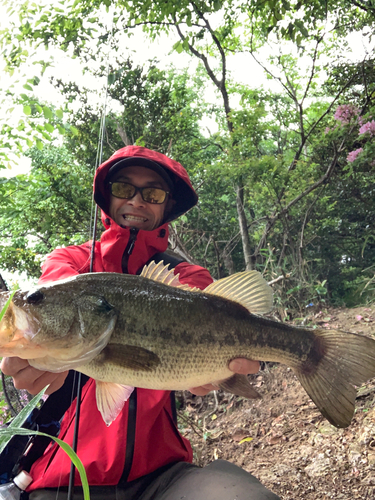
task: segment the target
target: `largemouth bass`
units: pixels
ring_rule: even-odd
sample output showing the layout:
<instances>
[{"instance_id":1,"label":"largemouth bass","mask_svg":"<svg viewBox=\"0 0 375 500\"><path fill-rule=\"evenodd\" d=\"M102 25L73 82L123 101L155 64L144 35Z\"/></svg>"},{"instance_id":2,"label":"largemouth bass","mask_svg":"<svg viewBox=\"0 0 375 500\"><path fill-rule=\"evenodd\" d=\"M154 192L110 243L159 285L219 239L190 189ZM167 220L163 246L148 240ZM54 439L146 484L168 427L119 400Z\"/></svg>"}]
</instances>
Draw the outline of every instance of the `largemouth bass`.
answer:
<instances>
[{"instance_id":1,"label":"largemouth bass","mask_svg":"<svg viewBox=\"0 0 375 500\"><path fill-rule=\"evenodd\" d=\"M244 375L234 375L228 368L229 361L238 357L284 363L293 369L305 390L329 422L338 427L348 427L353 415L357 387L375 375L375 340L344 331L298 328L258 316L272 308L272 292L260 274L254 271L240 273L217 281L202 291L180 285L176 276L159 265L151 264L141 276L107 273L82 274L68 279L42 285L29 292L17 291L0 324L0 356L17 356L28 360L31 365L39 369L56 372L73 368L95 379L98 407L108 425L116 418L130 392L129 386L152 389L181 390L216 382L227 391L250 398L260 397ZM0 294L0 311L9 297L7 291Z\"/></svg>"}]
</instances>

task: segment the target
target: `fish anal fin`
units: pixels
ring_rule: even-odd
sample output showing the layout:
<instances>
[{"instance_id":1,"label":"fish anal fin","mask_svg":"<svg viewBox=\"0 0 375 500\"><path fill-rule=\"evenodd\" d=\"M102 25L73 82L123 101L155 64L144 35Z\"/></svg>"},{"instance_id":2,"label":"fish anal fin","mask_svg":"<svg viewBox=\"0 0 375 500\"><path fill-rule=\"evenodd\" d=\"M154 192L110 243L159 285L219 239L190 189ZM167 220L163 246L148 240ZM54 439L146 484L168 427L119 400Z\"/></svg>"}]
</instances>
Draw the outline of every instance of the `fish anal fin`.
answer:
<instances>
[{"instance_id":1,"label":"fish anal fin","mask_svg":"<svg viewBox=\"0 0 375 500\"><path fill-rule=\"evenodd\" d=\"M246 375L235 374L228 379L219 382L218 384L220 388L227 392L250 399L257 399L261 398L260 394L252 387Z\"/></svg>"},{"instance_id":2,"label":"fish anal fin","mask_svg":"<svg viewBox=\"0 0 375 500\"><path fill-rule=\"evenodd\" d=\"M260 273L256 271L245 271L243 272L234 274L214 282L204 289L204 293L219 296L238 303L245 307L250 313L257 314L264 314L270 311L273 306L273 295L272 290Z\"/></svg>"},{"instance_id":3,"label":"fish anal fin","mask_svg":"<svg viewBox=\"0 0 375 500\"><path fill-rule=\"evenodd\" d=\"M104 382L100 381L96 381L96 398L98 410L101 414L106 425L109 426L117 417L123 408L124 404L128 400L135 387L112 383Z\"/></svg>"},{"instance_id":4,"label":"fish anal fin","mask_svg":"<svg viewBox=\"0 0 375 500\"><path fill-rule=\"evenodd\" d=\"M158 282L162 283L166 285L171 286L185 290L190 291L201 291L200 289L183 284L179 281L179 274L174 274L174 269L169 269L169 265L165 265L163 261L162 261L157 264L153 261L143 268L140 276Z\"/></svg>"},{"instance_id":5,"label":"fish anal fin","mask_svg":"<svg viewBox=\"0 0 375 500\"><path fill-rule=\"evenodd\" d=\"M137 371L150 371L159 365L160 361L159 357L151 351L139 346L110 343L103 350L95 360L95 362L100 364L105 363L109 363Z\"/></svg>"},{"instance_id":6,"label":"fish anal fin","mask_svg":"<svg viewBox=\"0 0 375 500\"><path fill-rule=\"evenodd\" d=\"M314 365L308 360L293 368L299 381L325 418L333 425L340 428L345 428L350 424L355 410L356 388L375 376L375 340L367 337L352 333L330 330L317 330L313 331L317 336L317 352L321 353L320 357Z\"/></svg>"}]
</instances>

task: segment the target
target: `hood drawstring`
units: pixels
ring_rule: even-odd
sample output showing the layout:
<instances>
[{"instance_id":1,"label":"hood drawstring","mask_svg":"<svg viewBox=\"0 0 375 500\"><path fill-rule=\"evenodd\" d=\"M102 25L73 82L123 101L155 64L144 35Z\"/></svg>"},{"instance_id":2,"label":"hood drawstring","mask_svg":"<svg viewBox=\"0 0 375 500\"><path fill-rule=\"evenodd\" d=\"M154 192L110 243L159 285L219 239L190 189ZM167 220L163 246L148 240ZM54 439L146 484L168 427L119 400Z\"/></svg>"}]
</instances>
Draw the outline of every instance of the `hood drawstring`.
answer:
<instances>
[{"instance_id":1,"label":"hood drawstring","mask_svg":"<svg viewBox=\"0 0 375 500\"><path fill-rule=\"evenodd\" d=\"M123 254L122 259L121 266L122 264L122 271L124 274L128 274L128 264L129 258L134 248L135 242L136 241L139 229L135 228L131 228L130 230L130 234L129 239Z\"/></svg>"}]
</instances>

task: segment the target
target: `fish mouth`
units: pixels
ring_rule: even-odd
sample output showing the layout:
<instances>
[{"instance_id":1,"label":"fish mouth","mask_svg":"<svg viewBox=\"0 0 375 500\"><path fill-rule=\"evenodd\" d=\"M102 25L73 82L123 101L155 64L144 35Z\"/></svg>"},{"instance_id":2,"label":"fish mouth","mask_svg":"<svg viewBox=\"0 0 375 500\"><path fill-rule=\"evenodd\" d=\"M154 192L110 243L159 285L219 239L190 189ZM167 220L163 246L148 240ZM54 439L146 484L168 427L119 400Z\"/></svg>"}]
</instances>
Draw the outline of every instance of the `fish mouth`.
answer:
<instances>
[{"instance_id":1,"label":"fish mouth","mask_svg":"<svg viewBox=\"0 0 375 500\"><path fill-rule=\"evenodd\" d=\"M42 347L32 344L32 339L34 335L33 326L28 319L27 314L20 308L16 306L11 302L7 310L0 323L0 356L5 357L12 357L16 356L27 360L26 353L28 357L31 349L33 355L38 357L43 354L40 353Z\"/></svg>"}]
</instances>

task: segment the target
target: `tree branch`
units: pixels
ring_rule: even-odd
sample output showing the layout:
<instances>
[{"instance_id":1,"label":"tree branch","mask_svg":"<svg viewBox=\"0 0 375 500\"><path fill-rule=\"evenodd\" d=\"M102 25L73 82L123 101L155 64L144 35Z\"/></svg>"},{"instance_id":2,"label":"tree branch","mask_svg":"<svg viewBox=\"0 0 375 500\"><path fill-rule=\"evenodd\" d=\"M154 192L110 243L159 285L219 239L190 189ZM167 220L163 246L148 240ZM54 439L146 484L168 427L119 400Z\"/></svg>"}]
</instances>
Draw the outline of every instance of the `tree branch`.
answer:
<instances>
[{"instance_id":1,"label":"tree branch","mask_svg":"<svg viewBox=\"0 0 375 500\"><path fill-rule=\"evenodd\" d=\"M291 207L293 206L310 193L329 179L337 163L339 155L342 151L346 138L345 138L340 142L340 147L336 150L333 158L325 173L321 177L320 179L313 184L298 195L281 210L277 213L272 216L268 221L265 229L258 245L253 255L255 257L259 254L260 250L264 245L267 237L269 233L275 224L283 215L287 214Z\"/></svg>"},{"instance_id":2,"label":"tree branch","mask_svg":"<svg viewBox=\"0 0 375 500\"><path fill-rule=\"evenodd\" d=\"M323 35L317 39L316 48L315 46L312 64L310 77L308 82L301 102L301 106L302 106L304 101L307 96L309 90L312 83L313 78L315 74L315 70L317 57L318 49L319 44L323 41L324 37L324 35Z\"/></svg>"}]
</instances>

